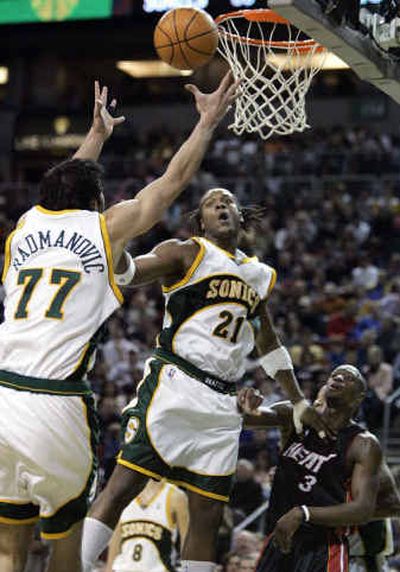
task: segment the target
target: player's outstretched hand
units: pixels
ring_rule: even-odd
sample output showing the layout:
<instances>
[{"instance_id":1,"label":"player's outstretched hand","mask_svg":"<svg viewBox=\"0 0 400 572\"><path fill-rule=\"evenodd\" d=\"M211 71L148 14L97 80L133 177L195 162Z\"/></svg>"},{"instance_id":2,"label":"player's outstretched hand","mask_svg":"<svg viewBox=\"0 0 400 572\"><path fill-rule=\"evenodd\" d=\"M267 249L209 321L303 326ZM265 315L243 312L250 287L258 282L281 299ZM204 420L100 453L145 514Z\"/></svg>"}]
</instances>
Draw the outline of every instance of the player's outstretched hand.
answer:
<instances>
[{"instance_id":1,"label":"player's outstretched hand","mask_svg":"<svg viewBox=\"0 0 400 572\"><path fill-rule=\"evenodd\" d=\"M263 400L263 397L260 391L251 387L247 387L240 390L237 397L237 405L240 412L245 414L252 415L256 415L258 408L261 404Z\"/></svg>"},{"instance_id":2,"label":"player's outstretched hand","mask_svg":"<svg viewBox=\"0 0 400 572\"><path fill-rule=\"evenodd\" d=\"M292 542L293 536L303 522L303 512L299 507L295 507L279 519L272 534L274 543L276 544L282 553L286 554L290 552L292 547Z\"/></svg>"},{"instance_id":3,"label":"player's outstretched hand","mask_svg":"<svg viewBox=\"0 0 400 572\"><path fill-rule=\"evenodd\" d=\"M105 142L110 137L113 132L115 126L122 124L125 120L124 116L115 117L110 114L115 111L117 104L117 100L114 98L108 106L108 87L104 85L100 91L100 85L98 81L95 81L94 90L94 105L92 129L96 134L100 135Z\"/></svg>"},{"instance_id":4,"label":"player's outstretched hand","mask_svg":"<svg viewBox=\"0 0 400 572\"><path fill-rule=\"evenodd\" d=\"M213 92L208 94L201 92L194 84L187 84L185 87L186 90L192 93L195 99L196 108L200 115L203 122L210 127L215 127L225 115L228 109L232 105L238 94L238 87L241 81L234 81L233 74L229 71L221 81L219 87Z\"/></svg>"},{"instance_id":5,"label":"player's outstretched hand","mask_svg":"<svg viewBox=\"0 0 400 572\"><path fill-rule=\"evenodd\" d=\"M310 406L306 407L300 418L302 424L311 427L315 429L320 437L323 438L327 437L332 439L336 439L336 434L326 421L322 416L321 413L316 410L314 406L308 405Z\"/></svg>"}]
</instances>

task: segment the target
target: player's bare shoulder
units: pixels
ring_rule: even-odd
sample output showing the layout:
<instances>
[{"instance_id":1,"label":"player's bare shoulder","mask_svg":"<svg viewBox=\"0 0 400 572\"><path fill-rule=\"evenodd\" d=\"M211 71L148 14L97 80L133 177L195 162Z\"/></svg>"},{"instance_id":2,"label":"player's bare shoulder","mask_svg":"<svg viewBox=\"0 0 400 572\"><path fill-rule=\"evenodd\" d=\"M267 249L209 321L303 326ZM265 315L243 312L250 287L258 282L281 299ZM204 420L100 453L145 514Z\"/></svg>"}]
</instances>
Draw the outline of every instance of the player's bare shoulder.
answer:
<instances>
[{"instance_id":1,"label":"player's bare shoulder","mask_svg":"<svg viewBox=\"0 0 400 572\"><path fill-rule=\"evenodd\" d=\"M348 450L348 460L351 462L365 463L363 462L371 463L377 467L381 465L382 459L382 450L378 438L366 429L355 436Z\"/></svg>"},{"instance_id":2,"label":"player's bare shoulder","mask_svg":"<svg viewBox=\"0 0 400 572\"><path fill-rule=\"evenodd\" d=\"M200 244L194 239L181 240L177 239L170 239L158 245L154 250L158 256L166 257L170 262L170 268L171 272L165 278L164 285L167 287L178 279L183 278L193 264L201 249Z\"/></svg>"}]
</instances>

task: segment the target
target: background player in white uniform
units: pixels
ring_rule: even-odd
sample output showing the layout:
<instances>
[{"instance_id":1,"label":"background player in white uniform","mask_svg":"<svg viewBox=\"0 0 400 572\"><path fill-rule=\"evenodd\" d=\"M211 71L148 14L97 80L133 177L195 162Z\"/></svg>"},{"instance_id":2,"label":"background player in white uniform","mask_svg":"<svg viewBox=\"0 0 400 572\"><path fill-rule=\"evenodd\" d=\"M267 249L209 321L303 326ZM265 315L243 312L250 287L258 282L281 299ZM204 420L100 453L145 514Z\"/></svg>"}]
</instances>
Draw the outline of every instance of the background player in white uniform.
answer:
<instances>
[{"instance_id":1,"label":"background player in white uniform","mask_svg":"<svg viewBox=\"0 0 400 572\"><path fill-rule=\"evenodd\" d=\"M177 487L164 481L156 481L151 478L141 493L126 507L114 532L109 548L106 572L171 572L175 571L176 550L174 550L179 535L180 546L182 546L187 532L189 520L188 503L186 494Z\"/></svg>"},{"instance_id":2,"label":"background player in white uniform","mask_svg":"<svg viewBox=\"0 0 400 572\"><path fill-rule=\"evenodd\" d=\"M39 203L27 212L7 241L3 277L5 292L5 320L0 329L0 572L16 572L23 569L34 522L40 517L43 536L55 542L49 566L50 572L79 571L81 522L95 488L95 459L96 425L90 389L83 380L94 349L94 337L100 326L122 301L122 296L114 280L113 263L118 261L128 241L152 227L163 215L170 204L184 189L197 169L217 124L234 98L236 86L228 74L213 94L203 94L192 86L200 119L190 136L172 159L164 175L150 184L132 199L117 204L100 214L104 201L100 167L85 158L97 156L114 125L124 119L113 120L107 112L107 90L96 87L95 123L86 141L75 157L50 170L41 181Z\"/></svg>"},{"instance_id":3,"label":"background player in white uniform","mask_svg":"<svg viewBox=\"0 0 400 572\"><path fill-rule=\"evenodd\" d=\"M282 384L293 402L300 402L303 397L294 376L290 358L280 344L269 318L265 302L275 283L276 273L271 267L247 256L237 248L242 221L242 214L232 194L225 189L213 189L206 193L201 202L199 211L202 236L184 242L171 240L157 246L150 254L137 258L134 284L145 283L158 279L162 280L166 302L164 322L153 358L147 363L143 381L138 392L138 399L129 404L124 413L124 442L117 466L106 488L96 502L84 528L83 551L84 563L88 570L105 547L120 514L134 492L138 493L148 477L159 478L166 477L189 490L190 526L183 552L185 570L208 572L214 568L216 537L224 502L228 501L236 462L242 421L236 405L235 384L243 375L245 357L253 350L255 343L254 327L256 320L260 322L257 344L266 371ZM307 408L308 419L320 430L327 429L313 409Z\"/></svg>"}]
</instances>

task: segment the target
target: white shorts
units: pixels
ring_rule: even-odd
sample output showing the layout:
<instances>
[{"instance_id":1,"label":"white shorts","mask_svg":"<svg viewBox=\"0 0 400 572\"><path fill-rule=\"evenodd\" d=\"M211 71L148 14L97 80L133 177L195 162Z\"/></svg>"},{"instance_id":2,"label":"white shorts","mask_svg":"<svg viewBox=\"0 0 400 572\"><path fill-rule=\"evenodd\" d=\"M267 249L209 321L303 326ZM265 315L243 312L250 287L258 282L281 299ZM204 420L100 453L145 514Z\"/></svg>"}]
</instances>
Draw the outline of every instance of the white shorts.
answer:
<instances>
[{"instance_id":1,"label":"white shorts","mask_svg":"<svg viewBox=\"0 0 400 572\"><path fill-rule=\"evenodd\" d=\"M73 525L84 517L87 512L90 494L94 493L97 462L95 455L96 437L96 421L92 398L88 395L53 395L8 388L0 385L0 522L8 524L27 524L40 519L42 536L46 538L59 538L67 535Z\"/></svg>"},{"instance_id":2,"label":"white shorts","mask_svg":"<svg viewBox=\"0 0 400 572\"><path fill-rule=\"evenodd\" d=\"M237 461L239 438L242 426L242 418L237 409L236 396L220 393L187 374L173 364L167 364L157 359L152 359L147 363L144 379L139 388L137 398L127 406L124 412L122 426L124 433L124 444L117 462L154 478L166 477L170 481L206 496L224 501L228 500Z\"/></svg>"}]
</instances>

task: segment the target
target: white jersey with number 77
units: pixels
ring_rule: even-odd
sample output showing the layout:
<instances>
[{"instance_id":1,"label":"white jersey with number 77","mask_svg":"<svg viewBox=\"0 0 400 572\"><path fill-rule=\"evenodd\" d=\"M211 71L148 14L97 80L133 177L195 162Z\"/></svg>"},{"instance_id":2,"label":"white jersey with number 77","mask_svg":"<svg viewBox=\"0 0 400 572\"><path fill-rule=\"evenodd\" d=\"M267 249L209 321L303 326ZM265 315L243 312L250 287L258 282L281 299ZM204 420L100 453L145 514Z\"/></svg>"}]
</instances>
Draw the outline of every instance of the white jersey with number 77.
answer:
<instances>
[{"instance_id":1,"label":"white jersey with number 77","mask_svg":"<svg viewBox=\"0 0 400 572\"><path fill-rule=\"evenodd\" d=\"M95 347L94 338L103 323L122 302L122 295L114 281L110 245L104 217L97 212L82 210L51 211L36 205L25 214L7 240L2 281L5 289L5 320L0 326L0 369L31 377L50 379L82 378L86 372Z\"/></svg>"}]
</instances>

